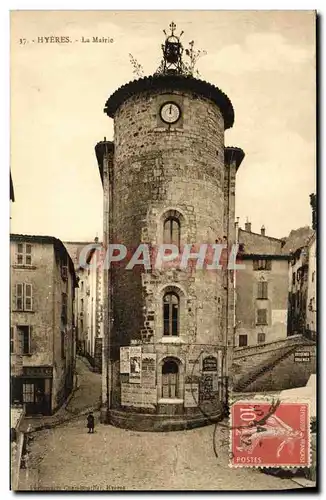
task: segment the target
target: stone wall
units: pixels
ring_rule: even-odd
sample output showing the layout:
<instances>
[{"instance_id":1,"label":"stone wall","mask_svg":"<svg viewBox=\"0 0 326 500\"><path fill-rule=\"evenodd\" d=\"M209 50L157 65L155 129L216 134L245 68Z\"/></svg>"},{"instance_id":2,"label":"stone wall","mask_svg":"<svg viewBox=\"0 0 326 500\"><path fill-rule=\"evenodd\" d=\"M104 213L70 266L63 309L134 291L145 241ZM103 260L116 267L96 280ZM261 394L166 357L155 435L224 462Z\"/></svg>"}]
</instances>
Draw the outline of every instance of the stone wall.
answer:
<instances>
[{"instance_id":1,"label":"stone wall","mask_svg":"<svg viewBox=\"0 0 326 500\"><path fill-rule=\"evenodd\" d=\"M271 369L267 371L255 380L255 381L246 387L246 392L263 392L267 391L291 389L305 386L309 379L310 375L316 373L316 345L304 346L298 346L298 347ZM309 361L296 361L296 354L301 353L299 352L310 353Z\"/></svg>"},{"instance_id":2,"label":"stone wall","mask_svg":"<svg viewBox=\"0 0 326 500\"><path fill-rule=\"evenodd\" d=\"M235 348L233 356L233 363L232 367L233 383L238 384L243 379L247 377L261 366L267 367L271 360L276 359L278 355L280 357L288 352L294 352L293 349L297 347L300 350L305 351L306 347L310 350L312 343L304 338L300 335L295 335L284 339L272 342L266 344L240 348ZM278 363L273 370L277 372ZM287 377L291 377L291 368ZM268 374L266 374L266 379L268 379ZM314 345L311 349L315 349Z\"/></svg>"},{"instance_id":3,"label":"stone wall","mask_svg":"<svg viewBox=\"0 0 326 500\"><path fill-rule=\"evenodd\" d=\"M183 112L183 122L181 126L168 129L158 122L158 113L163 97L159 95L142 95L130 98L119 109L115 118L114 190L113 196L114 240L125 244L131 252L142 242L156 245L162 242L162 226L165 214L170 210L177 210L181 221L181 244L215 243L216 239L223 239L224 187L224 128L222 115L217 107L204 98L180 93L172 94L180 99ZM179 271L168 273L161 271L143 273L141 269L125 270L117 265L113 272L115 329L119 339L126 343L132 338L143 338L156 341L161 338L159 311L161 307L160 298L166 285L174 286L183 294L188 323L184 325L184 330L189 337L189 341L203 344L222 341L222 279L220 274L205 271L193 273ZM172 98L170 93L166 99Z\"/></svg>"},{"instance_id":4,"label":"stone wall","mask_svg":"<svg viewBox=\"0 0 326 500\"><path fill-rule=\"evenodd\" d=\"M119 346L127 346L136 341L142 346L142 352L156 354L156 402L153 408L121 406L121 385L128 383L128 375L118 375L114 385L113 406L128 413L157 414L166 419L188 416L197 421L203 420L203 415L219 415L226 397L224 380L226 365L225 354L227 314L232 335L234 319L233 298L227 303L229 291L233 289L233 281L227 279L228 273L221 270L196 270L189 265L186 270L175 265L171 268L153 269L157 248L163 241L163 221L171 214L179 220L181 228L180 251L189 243L193 252L198 252L201 244L226 243L230 234L234 237L234 198L236 164L224 165L224 124L222 114L216 105L206 99L188 92L168 91L164 94L152 92L130 97L120 106L115 115L115 143L113 177L112 238L114 243L122 243L128 248L128 259L112 267L114 329L112 342L114 359L119 360ZM190 408L184 402L186 397L185 386L193 384L202 395L205 376L201 364L202 357L214 355L218 361L214 381L214 394L211 400ZM163 296L168 290L178 293L180 326L178 338L163 336ZM165 401L162 397L162 369L165 358L172 358L178 365L178 396L176 401ZM175 100L182 109L182 118L174 125L168 126L160 120L159 111L162 103ZM130 270L124 268L141 243L150 244L150 267L137 266ZM141 393L142 385L135 386Z\"/></svg>"}]
</instances>

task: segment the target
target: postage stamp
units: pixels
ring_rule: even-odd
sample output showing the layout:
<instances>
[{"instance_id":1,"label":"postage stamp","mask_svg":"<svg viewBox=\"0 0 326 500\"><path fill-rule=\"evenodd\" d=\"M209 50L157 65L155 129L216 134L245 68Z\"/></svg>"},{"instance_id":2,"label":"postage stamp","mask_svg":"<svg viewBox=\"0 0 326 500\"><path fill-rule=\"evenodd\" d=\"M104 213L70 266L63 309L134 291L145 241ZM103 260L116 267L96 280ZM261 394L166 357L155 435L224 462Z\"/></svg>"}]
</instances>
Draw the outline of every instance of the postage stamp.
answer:
<instances>
[{"instance_id":1,"label":"postage stamp","mask_svg":"<svg viewBox=\"0 0 326 500\"><path fill-rule=\"evenodd\" d=\"M231 406L230 411L231 424L230 433L230 467L308 467L310 463L310 426L309 403L294 403L280 402L276 405L272 405L266 401L261 402L253 400L251 401L238 401Z\"/></svg>"}]
</instances>

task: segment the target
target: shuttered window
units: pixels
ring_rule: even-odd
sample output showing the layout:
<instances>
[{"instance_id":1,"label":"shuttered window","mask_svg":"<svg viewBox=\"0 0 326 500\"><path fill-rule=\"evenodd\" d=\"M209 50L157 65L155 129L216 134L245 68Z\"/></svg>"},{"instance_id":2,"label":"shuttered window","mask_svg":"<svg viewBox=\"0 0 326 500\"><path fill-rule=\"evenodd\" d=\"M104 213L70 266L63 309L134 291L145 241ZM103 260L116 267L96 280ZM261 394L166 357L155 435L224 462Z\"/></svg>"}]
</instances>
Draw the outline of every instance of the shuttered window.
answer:
<instances>
[{"instance_id":1,"label":"shuttered window","mask_svg":"<svg viewBox=\"0 0 326 500\"><path fill-rule=\"evenodd\" d=\"M257 312L257 324L260 325L266 325L267 323L267 309L258 309Z\"/></svg>"},{"instance_id":2,"label":"shuttered window","mask_svg":"<svg viewBox=\"0 0 326 500\"><path fill-rule=\"evenodd\" d=\"M28 266L32 265L32 245L27 243L18 243L17 246L17 258L16 263L19 265L28 265Z\"/></svg>"},{"instance_id":3,"label":"shuttered window","mask_svg":"<svg viewBox=\"0 0 326 500\"><path fill-rule=\"evenodd\" d=\"M26 355L31 353L31 333L32 329L31 326L27 325L17 325L17 333L21 340L22 344L22 353Z\"/></svg>"},{"instance_id":4,"label":"shuttered window","mask_svg":"<svg viewBox=\"0 0 326 500\"><path fill-rule=\"evenodd\" d=\"M271 260L269 259L254 259L253 262L253 269L256 270L271 270Z\"/></svg>"},{"instance_id":5,"label":"shuttered window","mask_svg":"<svg viewBox=\"0 0 326 500\"><path fill-rule=\"evenodd\" d=\"M17 284L16 287L16 308L19 312L19 310L23 310L24 306L23 296L24 284Z\"/></svg>"},{"instance_id":6,"label":"shuttered window","mask_svg":"<svg viewBox=\"0 0 326 500\"><path fill-rule=\"evenodd\" d=\"M268 283L263 281L258 283L257 298L260 299L267 299L268 297Z\"/></svg>"},{"instance_id":7,"label":"shuttered window","mask_svg":"<svg viewBox=\"0 0 326 500\"><path fill-rule=\"evenodd\" d=\"M16 310L19 311L32 311L33 309L32 284L21 283L17 283L19 284L16 284Z\"/></svg>"}]
</instances>

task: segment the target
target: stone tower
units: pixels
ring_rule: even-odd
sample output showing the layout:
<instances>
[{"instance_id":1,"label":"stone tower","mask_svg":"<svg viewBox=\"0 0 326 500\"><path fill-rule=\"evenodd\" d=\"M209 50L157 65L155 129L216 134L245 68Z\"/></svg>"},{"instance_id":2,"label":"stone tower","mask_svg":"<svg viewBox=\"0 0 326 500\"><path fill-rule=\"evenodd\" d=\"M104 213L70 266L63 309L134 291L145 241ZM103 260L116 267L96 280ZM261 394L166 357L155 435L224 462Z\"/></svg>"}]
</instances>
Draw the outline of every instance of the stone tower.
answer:
<instances>
[{"instance_id":1,"label":"stone tower","mask_svg":"<svg viewBox=\"0 0 326 500\"><path fill-rule=\"evenodd\" d=\"M114 142L102 141L95 147L104 189L104 242L124 244L128 252L124 260L112 264L104 282L107 292L107 317L103 355L103 400L106 404L107 418L112 424L143 430L166 430L196 426L215 421L223 416L227 400L228 372L233 345L234 321L234 272L224 267L216 270L198 269L190 265L182 268L180 261L157 268L154 257L164 243L175 245L182 252L200 252L200 245L222 243L231 246L235 241L234 211L236 171L245 155L239 148L224 148L224 132L233 125L234 113L230 100L220 89L191 75L182 59L183 47L172 22L170 36L166 36L161 67L153 76L135 80L119 88L106 102L105 112L114 122ZM150 264L144 259L144 264L126 268L139 246L149 249Z\"/></svg>"}]
</instances>

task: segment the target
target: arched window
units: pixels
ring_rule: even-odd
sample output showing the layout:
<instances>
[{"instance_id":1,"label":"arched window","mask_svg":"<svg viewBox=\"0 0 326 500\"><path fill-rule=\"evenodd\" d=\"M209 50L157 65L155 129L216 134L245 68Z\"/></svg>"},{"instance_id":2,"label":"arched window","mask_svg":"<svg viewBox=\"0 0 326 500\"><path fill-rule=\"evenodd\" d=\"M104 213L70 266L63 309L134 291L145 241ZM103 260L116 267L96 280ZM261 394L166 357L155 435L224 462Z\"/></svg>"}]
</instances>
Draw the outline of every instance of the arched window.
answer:
<instances>
[{"instance_id":1,"label":"arched window","mask_svg":"<svg viewBox=\"0 0 326 500\"><path fill-rule=\"evenodd\" d=\"M164 294L163 303L163 307L164 329L164 336L179 336L179 296L172 292Z\"/></svg>"},{"instance_id":2,"label":"arched window","mask_svg":"<svg viewBox=\"0 0 326 500\"><path fill-rule=\"evenodd\" d=\"M178 364L174 361L169 359L165 361L162 367L162 398L178 398L178 377L179 373Z\"/></svg>"},{"instance_id":3,"label":"arched window","mask_svg":"<svg viewBox=\"0 0 326 500\"><path fill-rule=\"evenodd\" d=\"M180 245L180 224L179 220L175 217L167 217L164 222L163 243L166 244L173 244L179 247Z\"/></svg>"}]
</instances>

